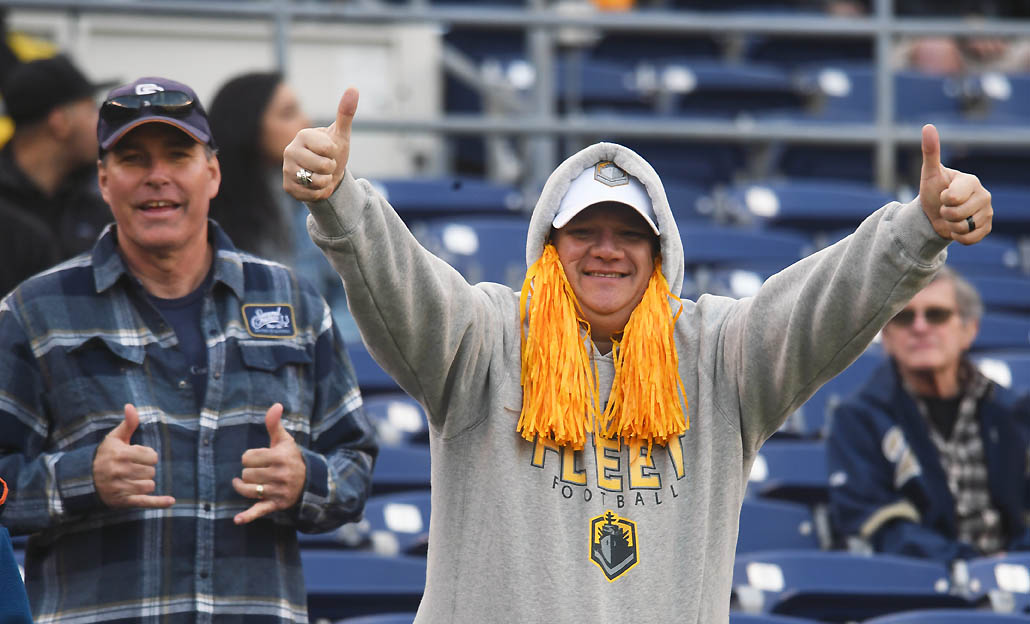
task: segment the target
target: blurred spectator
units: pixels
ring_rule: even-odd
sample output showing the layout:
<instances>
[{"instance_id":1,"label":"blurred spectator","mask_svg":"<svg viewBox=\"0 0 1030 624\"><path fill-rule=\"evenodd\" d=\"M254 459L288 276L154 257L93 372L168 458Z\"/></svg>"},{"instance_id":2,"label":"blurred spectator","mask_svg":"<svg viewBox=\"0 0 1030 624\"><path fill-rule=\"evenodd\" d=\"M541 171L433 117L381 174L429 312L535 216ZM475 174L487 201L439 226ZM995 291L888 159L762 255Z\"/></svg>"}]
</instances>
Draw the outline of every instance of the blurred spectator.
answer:
<instances>
[{"instance_id":1,"label":"blurred spectator","mask_svg":"<svg viewBox=\"0 0 1030 624\"><path fill-rule=\"evenodd\" d=\"M212 131L219 146L222 179L219 195L211 202L211 215L229 235L239 249L286 264L314 283L329 303L346 342L359 340L357 331L347 311L342 281L309 237L306 228L307 209L282 190L282 166L283 150L300 130L311 125L294 91L278 72L254 72L233 77L220 88L213 99L209 115Z\"/></svg>"},{"instance_id":2,"label":"blurred spectator","mask_svg":"<svg viewBox=\"0 0 1030 624\"><path fill-rule=\"evenodd\" d=\"M54 238L58 259L67 258L91 248L103 226L112 218L99 193L96 181L96 162L98 151L96 136L97 108L94 96L100 85L92 84L66 56L59 56L33 61L16 66L1 86L7 112L16 125L14 135L0 153L0 212L21 214L23 220L38 219ZM18 263L14 249L4 249L3 263Z\"/></svg>"},{"instance_id":3,"label":"blurred spectator","mask_svg":"<svg viewBox=\"0 0 1030 624\"><path fill-rule=\"evenodd\" d=\"M1030 536L1022 515L1028 504L1027 445L1016 411L1016 397L981 374L965 355L976 337L983 308L977 291L965 280L946 267L882 329L883 345L890 358L855 396L836 410L828 439L831 520L838 535L867 540L876 551L949 561L1008 551L1030 549Z\"/></svg>"},{"instance_id":4,"label":"blurred spectator","mask_svg":"<svg viewBox=\"0 0 1030 624\"><path fill-rule=\"evenodd\" d=\"M900 37L894 47L893 65L900 69L910 69L934 75L953 75L988 71L1011 72L1030 71L1030 42L1025 39L982 35L954 36L940 35ZM897 0L894 4L895 14L900 17L952 18L961 17L969 19L986 18L1004 19L1030 17L1030 3L1023 0ZM849 17L871 13L871 0L826 0L827 13Z\"/></svg>"},{"instance_id":5,"label":"blurred spectator","mask_svg":"<svg viewBox=\"0 0 1030 624\"><path fill-rule=\"evenodd\" d=\"M54 56L58 51L54 44L19 32L8 31L7 21L8 9L0 9L0 85L4 81L13 69L21 63ZM13 133L14 125L9 116L3 114L0 118L0 146L6 143Z\"/></svg>"}]
</instances>

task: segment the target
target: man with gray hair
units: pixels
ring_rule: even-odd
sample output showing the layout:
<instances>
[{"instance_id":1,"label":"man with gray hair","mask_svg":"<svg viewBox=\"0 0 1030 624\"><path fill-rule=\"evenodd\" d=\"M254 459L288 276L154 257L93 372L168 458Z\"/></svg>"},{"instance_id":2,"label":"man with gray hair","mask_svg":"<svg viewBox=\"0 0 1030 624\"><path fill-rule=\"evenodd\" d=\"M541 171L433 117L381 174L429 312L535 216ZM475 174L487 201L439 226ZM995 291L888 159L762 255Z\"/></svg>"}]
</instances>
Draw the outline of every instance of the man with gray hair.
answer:
<instances>
[{"instance_id":1,"label":"man with gray hair","mask_svg":"<svg viewBox=\"0 0 1030 624\"><path fill-rule=\"evenodd\" d=\"M974 286L946 266L882 330L883 345L890 358L853 397L837 409L828 440L831 521L841 537L866 539L876 551L934 559L947 562L1005 551L1030 549L1030 537L1022 515L1027 505L1027 444L1014 417L1016 397L981 374L966 356L978 331L984 307Z\"/></svg>"}]
</instances>

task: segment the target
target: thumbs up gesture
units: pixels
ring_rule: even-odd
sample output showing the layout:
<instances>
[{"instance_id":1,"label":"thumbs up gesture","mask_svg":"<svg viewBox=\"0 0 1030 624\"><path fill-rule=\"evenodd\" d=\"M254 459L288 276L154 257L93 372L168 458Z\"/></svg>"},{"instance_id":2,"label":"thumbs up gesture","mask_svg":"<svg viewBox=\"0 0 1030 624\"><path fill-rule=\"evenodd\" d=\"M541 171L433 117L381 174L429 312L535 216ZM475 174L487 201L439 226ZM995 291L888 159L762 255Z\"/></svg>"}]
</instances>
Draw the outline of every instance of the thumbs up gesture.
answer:
<instances>
[{"instance_id":1,"label":"thumbs up gesture","mask_svg":"<svg viewBox=\"0 0 1030 624\"><path fill-rule=\"evenodd\" d=\"M125 404L124 409L124 420L108 433L97 449L93 462L93 475L95 488L102 502L111 508L168 508L176 502L172 496L150 496L156 487L154 479L158 460L158 453L150 447L131 444L130 440L139 425L139 415L133 404Z\"/></svg>"},{"instance_id":2,"label":"thumbs up gesture","mask_svg":"<svg viewBox=\"0 0 1030 624\"><path fill-rule=\"evenodd\" d=\"M237 493L248 498L259 499L249 509L236 515L233 520L237 525L246 524L271 512L290 508L300 499L306 478L306 465L299 448L282 423L283 406L277 402L266 411L265 425L270 437L269 448L248 449L242 456L243 471L241 477L234 478L232 484Z\"/></svg>"},{"instance_id":3,"label":"thumbs up gesture","mask_svg":"<svg viewBox=\"0 0 1030 624\"><path fill-rule=\"evenodd\" d=\"M981 241L992 230L993 212L990 193L985 189L976 176L944 167L940 159L940 141L937 130L933 125L927 124L922 129L922 164L919 197L923 210L939 236L968 245Z\"/></svg>"},{"instance_id":4,"label":"thumbs up gesture","mask_svg":"<svg viewBox=\"0 0 1030 624\"><path fill-rule=\"evenodd\" d=\"M352 125L358 102L358 90L349 87L339 101L335 121L328 127L302 129L284 151L283 164L283 188L291 195L300 201L311 202L328 198L342 181L349 157Z\"/></svg>"}]
</instances>

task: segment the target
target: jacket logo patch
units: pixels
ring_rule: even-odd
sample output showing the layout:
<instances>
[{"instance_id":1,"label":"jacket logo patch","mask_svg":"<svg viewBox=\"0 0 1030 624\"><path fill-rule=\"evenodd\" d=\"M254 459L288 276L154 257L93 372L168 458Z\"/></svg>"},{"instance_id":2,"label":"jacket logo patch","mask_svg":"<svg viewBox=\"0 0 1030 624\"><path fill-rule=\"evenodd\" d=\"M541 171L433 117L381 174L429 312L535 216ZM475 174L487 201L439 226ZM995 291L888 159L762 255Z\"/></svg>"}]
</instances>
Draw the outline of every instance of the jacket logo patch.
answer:
<instances>
[{"instance_id":1,"label":"jacket logo patch","mask_svg":"<svg viewBox=\"0 0 1030 624\"><path fill-rule=\"evenodd\" d=\"M275 338L295 337L296 333L292 306L288 304L247 304L242 307L244 323L249 334L256 337Z\"/></svg>"},{"instance_id":2,"label":"jacket logo patch","mask_svg":"<svg viewBox=\"0 0 1030 624\"><path fill-rule=\"evenodd\" d=\"M590 558L600 568L607 578L611 582L635 566L638 562L636 523L620 516L609 510L603 514L592 519L590 526Z\"/></svg>"},{"instance_id":3,"label":"jacket logo patch","mask_svg":"<svg viewBox=\"0 0 1030 624\"><path fill-rule=\"evenodd\" d=\"M594 179L610 187L621 186L629 183L629 177L627 173L610 161L605 161L598 163L595 167L595 172Z\"/></svg>"}]
</instances>

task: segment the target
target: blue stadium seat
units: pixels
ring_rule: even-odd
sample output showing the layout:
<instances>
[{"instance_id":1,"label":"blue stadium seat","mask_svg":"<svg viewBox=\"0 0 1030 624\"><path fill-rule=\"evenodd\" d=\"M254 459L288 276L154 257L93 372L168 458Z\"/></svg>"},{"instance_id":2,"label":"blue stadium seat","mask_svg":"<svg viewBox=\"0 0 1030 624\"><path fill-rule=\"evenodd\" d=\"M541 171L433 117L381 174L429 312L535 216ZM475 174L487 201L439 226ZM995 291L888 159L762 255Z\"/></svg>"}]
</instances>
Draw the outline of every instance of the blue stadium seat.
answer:
<instances>
[{"instance_id":1,"label":"blue stadium seat","mask_svg":"<svg viewBox=\"0 0 1030 624\"><path fill-rule=\"evenodd\" d=\"M1010 147L1003 146L991 147L971 147L963 148L951 145L950 155L944 162L948 167L976 175L989 190L999 186L1013 186L1018 187L1027 185L1027 171L1030 171L1030 149L1024 146Z\"/></svg>"},{"instance_id":2,"label":"blue stadium seat","mask_svg":"<svg viewBox=\"0 0 1030 624\"><path fill-rule=\"evenodd\" d=\"M971 354L971 358L977 365L983 374L1002 386L1020 391L1030 390L1030 351L1026 350L1020 351L989 351Z\"/></svg>"},{"instance_id":3,"label":"blue stadium seat","mask_svg":"<svg viewBox=\"0 0 1030 624\"><path fill-rule=\"evenodd\" d=\"M852 230L872 213L895 198L870 185L837 181L794 180L742 184L732 187L726 193L726 212L742 223L752 223L765 227L774 226L785 227L815 232L824 232L847 228Z\"/></svg>"},{"instance_id":4,"label":"blue stadium seat","mask_svg":"<svg viewBox=\"0 0 1030 624\"><path fill-rule=\"evenodd\" d=\"M737 611L731 611L729 619L729 624L819 624L814 620L768 614L758 614L744 613Z\"/></svg>"},{"instance_id":5,"label":"blue stadium seat","mask_svg":"<svg viewBox=\"0 0 1030 624\"><path fill-rule=\"evenodd\" d=\"M1030 552L1013 552L967 560L965 564L968 578L966 589L971 599L989 602L994 611L1017 613L1023 615L1030 614Z\"/></svg>"},{"instance_id":6,"label":"blue stadium seat","mask_svg":"<svg viewBox=\"0 0 1030 624\"><path fill-rule=\"evenodd\" d=\"M857 621L909 609L962 608L971 606L967 600L951 592L950 574L946 565L917 559L888 555L861 555L837 551L768 551L739 555L735 558L733 577L734 592L742 610L798 616L829 622Z\"/></svg>"},{"instance_id":7,"label":"blue stadium seat","mask_svg":"<svg viewBox=\"0 0 1030 624\"><path fill-rule=\"evenodd\" d=\"M379 444L387 446L405 446L415 444L428 444L429 431L426 416L423 407L407 394L398 392L367 395L364 399L364 412L372 421L376 428Z\"/></svg>"},{"instance_id":8,"label":"blue stadium seat","mask_svg":"<svg viewBox=\"0 0 1030 624\"><path fill-rule=\"evenodd\" d=\"M1030 187L997 184L988 186L991 193L991 202L994 209L993 222L993 232L1004 232L1006 236L1024 235L1030 232Z\"/></svg>"},{"instance_id":9,"label":"blue stadium seat","mask_svg":"<svg viewBox=\"0 0 1030 624\"><path fill-rule=\"evenodd\" d=\"M428 489L430 485L430 452L427 446L381 446L379 452L372 476L373 493L377 495L406 490Z\"/></svg>"},{"instance_id":10,"label":"blue stadium seat","mask_svg":"<svg viewBox=\"0 0 1030 624\"><path fill-rule=\"evenodd\" d=\"M967 277L973 277L978 274L995 276L1004 275L1019 277L1024 276L1021 266L1020 252L1017 244L1013 241L997 234L996 228L994 234L974 245L966 246L959 244L952 244L948 246L948 265L960 272Z\"/></svg>"},{"instance_id":11,"label":"blue stadium seat","mask_svg":"<svg viewBox=\"0 0 1030 624\"><path fill-rule=\"evenodd\" d=\"M612 141L625 145L639 154L649 162L662 179L663 185L674 182L694 185L703 188L710 188L720 183L729 182L745 165L748 156L742 146L728 143L689 141L650 141L633 138L622 138L617 135L618 123L613 123L610 131L601 133L599 139ZM586 147L579 143L576 147Z\"/></svg>"},{"instance_id":12,"label":"blue stadium seat","mask_svg":"<svg viewBox=\"0 0 1030 624\"><path fill-rule=\"evenodd\" d=\"M979 333L974 341L972 350L979 351L991 350L1024 349L1030 348L1030 316L999 313L985 313L981 320Z\"/></svg>"},{"instance_id":13,"label":"blue stadium seat","mask_svg":"<svg viewBox=\"0 0 1030 624\"><path fill-rule=\"evenodd\" d=\"M758 267L766 269L774 266L777 270L790 265L805 256L810 249L808 238L792 232L747 230L742 228L691 222L685 222L679 228L684 250L684 260L687 265Z\"/></svg>"},{"instance_id":14,"label":"blue stadium seat","mask_svg":"<svg viewBox=\"0 0 1030 624\"><path fill-rule=\"evenodd\" d=\"M427 549L431 502L430 491L426 489L376 495L368 498L362 520L343 525L335 531L318 534L297 534L303 549L318 549L322 548L370 551L383 556L411 555L424 557Z\"/></svg>"},{"instance_id":15,"label":"blue stadium seat","mask_svg":"<svg viewBox=\"0 0 1030 624\"><path fill-rule=\"evenodd\" d=\"M410 613L397 613L362 616L340 620L333 624L412 624L416 615L415 611Z\"/></svg>"},{"instance_id":16,"label":"blue stadium seat","mask_svg":"<svg viewBox=\"0 0 1030 624\"><path fill-rule=\"evenodd\" d=\"M825 384L785 422L778 435L782 434L813 438L823 438L827 432L830 420L836 407L851 395L870 378L874 369L887 360L879 346L873 345L847 368Z\"/></svg>"},{"instance_id":17,"label":"blue stadium seat","mask_svg":"<svg viewBox=\"0 0 1030 624\"><path fill-rule=\"evenodd\" d=\"M931 609L904 612L865 620L863 624L1013 624L1030 622L1030 618L1020 615L996 613L981 610L969 609Z\"/></svg>"},{"instance_id":18,"label":"blue stadium seat","mask_svg":"<svg viewBox=\"0 0 1030 624\"><path fill-rule=\"evenodd\" d=\"M979 99L983 109L978 119L986 122L1016 125L1025 125L1030 118L1030 109L1026 106L1030 98L1030 75L1012 73L989 72L969 77L964 83L971 96Z\"/></svg>"},{"instance_id":19,"label":"blue stadium seat","mask_svg":"<svg viewBox=\"0 0 1030 624\"><path fill-rule=\"evenodd\" d=\"M745 498L741 509L736 554L765 550L808 549L819 549L820 545L812 512L809 507L797 503L751 498Z\"/></svg>"},{"instance_id":20,"label":"blue stadium seat","mask_svg":"<svg viewBox=\"0 0 1030 624\"><path fill-rule=\"evenodd\" d=\"M950 77L926 74L913 71L899 71L894 76L895 98L895 114L898 121L920 124L927 123L943 124L948 123L964 123L964 101L961 95L961 87L957 80Z\"/></svg>"},{"instance_id":21,"label":"blue stadium seat","mask_svg":"<svg viewBox=\"0 0 1030 624\"><path fill-rule=\"evenodd\" d=\"M1030 313L1030 276L1013 276L1007 275L1001 276L982 273L972 273L964 276L973 284L979 293L987 311L998 312L1020 313L1025 314Z\"/></svg>"},{"instance_id":22,"label":"blue stadium seat","mask_svg":"<svg viewBox=\"0 0 1030 624\"><path fill-rule=\"evenodd\" d=\"M791 501L811 506L828 500L828 476L825 443L819 440L794 440L770 439L760 449L749 476L748 495Z\"/></svg>"},{"instance_id":23,"label":"blue stadium seat","mask_svg":"<svg viewBox=\"0 0 1030 624\"><path fill-rule=\"evenodd\" d=\"M396 381L385 372L367 351L362 343L346 343L346 350L354 368L359 386L363 394L371 394L387 392L392 393L402 392Z\"/></svg>"},{"instance_id":24,"label":"blue stadium seat","mask_svg":"<svg viewBox=\"0 0 1030 624\"><path fill-rule=\"evenodd\" d=\"M519 214L526 206L522 193L513 187L467 177L443 177L435 178L380 179L372 181L404 221L456 215L468 216L483 215L493 216Z\"/></svg>"},{"instance_id":25,"label":"blue stadium seat","mask_svg":"<svg viewBox=\"0 0 1030 624\"><path fill-rule=\"evenodd\" d=\"M516 290L520 290L526 275L526 240L529 220L516 216L497 217L463 217L440 218L412 223L411 231L424 247L459 271L469 283L492 282L504 284Z\"/></svg>"},{"instance_id":26,"label":"blue stadium seat","mask_svg":"<svg viewBox=\"0 0 1030 624\"><path fill-rule=\"evenodd\" d=\"M426 559L415 557L390 557L365 552L342 550L317 550L301 549L301 556L308 599L308 609L311 622L323 617L332 620L362 615L417 610L425 586L426 570Z\"/></svg>"}]
</instances>

